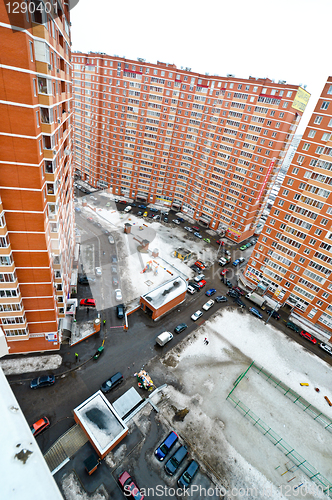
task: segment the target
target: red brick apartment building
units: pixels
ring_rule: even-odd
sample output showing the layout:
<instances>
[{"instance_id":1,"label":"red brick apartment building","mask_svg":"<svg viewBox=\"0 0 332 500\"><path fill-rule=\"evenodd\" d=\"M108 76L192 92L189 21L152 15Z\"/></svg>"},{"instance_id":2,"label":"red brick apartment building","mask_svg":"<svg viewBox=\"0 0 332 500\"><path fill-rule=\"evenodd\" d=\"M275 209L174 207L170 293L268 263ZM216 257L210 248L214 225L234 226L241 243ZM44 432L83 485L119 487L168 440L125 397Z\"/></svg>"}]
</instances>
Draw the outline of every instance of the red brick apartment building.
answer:
<instances>
[{"instance_id":1,"label":"red brick apartment building","mask_svg":"<svg viewBox=\"0 0 332 500\"><path fill-rule=\"evenodd\" d=\"M27 352L58 349L60 345L59 331L59 320L65 316L67 296L69 291L74 239L74 217L72 193L73 174L72 170L71 139L72 130L70 36L68 4L61 0L57 0L58 13L41 11L39 0L19 3L15 13L8 10L14 7L14 3L0 5L0 36L1 42L0 65L0 233L0 322L6 336L10 353Z\"/></svg>"},{"instance_id":2,"label":"red brick apartment building","mask_svg":"<svg viewBox=\"0 0 332 500\"><path fill-rule=\"evenodd\" d=\"M329 77L315 108L268 218L245 271L244 275L248 282L271 295L278 302L291 310L291 318L299 320L305 325L310 326L312 331L322 333L326 336L331 336L332 332L332 167L332 77Z\"/></svg>"},{"instance_id":3,"label":"red brick apartment building","mask_svg":"<svg viewBox=\"0 0 332 500\"><path fill-rule=\"evenodd\" d=\"M217 230L226 229L228 237L239 242L252 235L265 205L268 195L310 96L305 90L297 86L265 79L210 76L191 72L190 68L177 69L175 65L162 63L150 64L141 59L135 61L99 53L73 53L74 117L75 122L74 153L75 172L94 187L109 189L115 194L180 209L205 225Z\"/></svg>"}]
</instances>

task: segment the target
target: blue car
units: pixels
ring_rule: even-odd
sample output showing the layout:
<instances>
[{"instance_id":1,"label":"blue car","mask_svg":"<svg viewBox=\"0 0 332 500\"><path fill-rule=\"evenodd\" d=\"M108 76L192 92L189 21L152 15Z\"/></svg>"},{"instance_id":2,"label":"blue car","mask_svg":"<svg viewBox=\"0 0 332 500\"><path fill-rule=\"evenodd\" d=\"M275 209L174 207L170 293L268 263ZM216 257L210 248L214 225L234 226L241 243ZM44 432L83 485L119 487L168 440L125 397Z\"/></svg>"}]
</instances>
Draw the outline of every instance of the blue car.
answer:
<instances>
[{"instance_id":1,"label":"blue car","mask_svg":"<svg viewBox=\"0 0 332 500\"><path fill-rule=\"evenodd\" d=\"M240 263L239 259L235 259L237 260L233 261L232 265L235 266L236 266Z\"/></svg>"},{"instance_id":2,"label":"blue car","mask_svg":"<svg viewBox=\"0 0 332 500\"><path fill-rule=\"evenodd\" d=\"M209 297L215 294L216 293L216 289L212 288L208 290L205 294L205 295Z\"/></svg>"},{"instance_id":3,"label":"blue car","mask_svg":"<svg viewBox=\"0 0 332 500\"><path fill-rule=\"evenodd\" d=\"M263 317L258 310L252 307L250 307L249 310L252 314L261 319L263 318Z\"/></svg>"},{"instance_id":4,"label":"blue car","mask_svg":"<svg viewBox=\"0 0 332 500\"><path fill-rule=\"evenodd\" d=\"M178 439L178 436L173 430L159 446L155 452L155 456L156 456L158 460L163 461L165 457L170 450L174 445Z\"/></svg>"},{"instance_id":5,"label":"blue car","mask_svg":"<svg viewBox=\"0 0 332 500\"><path fill-rule=\"evenodd\" d=\"M138 208L145 209L146 209L146 206L144 205L139 205Z\"/></svg>"},{"instance_id":6,"label":"blue car","mask_svg":"<svg viewBox=\"0 0 332 500\"><path fill-rule=\"evenodd\" d=\"M81 209L79 207L75 207L75 211L77 212L81 212Z\"/></svg>"},{"instance_id":7,"label":"blue car","mask_svg":"<svg viewBox=\"0 0 332 500\"><path fill-rule=\"evenodd\" d=\"M202 239L202 235L200 233L196 232L194 232L194 235L199 238Z\"/></svg>"}]
</instances>

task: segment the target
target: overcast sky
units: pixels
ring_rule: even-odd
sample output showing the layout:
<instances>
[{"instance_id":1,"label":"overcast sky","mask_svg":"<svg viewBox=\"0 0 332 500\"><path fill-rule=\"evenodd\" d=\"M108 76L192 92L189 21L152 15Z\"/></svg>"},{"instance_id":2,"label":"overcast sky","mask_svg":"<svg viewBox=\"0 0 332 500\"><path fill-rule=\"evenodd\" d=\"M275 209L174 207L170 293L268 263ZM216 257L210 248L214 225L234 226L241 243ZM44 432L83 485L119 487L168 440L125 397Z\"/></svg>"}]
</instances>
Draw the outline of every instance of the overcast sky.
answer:
<instances>
[{"instance_id":1,"label":"overcast sky","mask_svg":"<svg viewBox=\"0 0 332 500\"><path fill-rule=\"evenodd\" d=\"M141 0L80 0L71 12L73 49L84 52L96 51L131 59L143 58L154 64L157 60L189 68L196 72L225 76L229 73L241 78L256 77L267 77L276 80L285 80L289 83L307 85L306 90L312 94L304 117L298 131L302 134L328 76L332 75L331 38L332 0L172 0L163 1Z\"/></svg>"}]
</instances>

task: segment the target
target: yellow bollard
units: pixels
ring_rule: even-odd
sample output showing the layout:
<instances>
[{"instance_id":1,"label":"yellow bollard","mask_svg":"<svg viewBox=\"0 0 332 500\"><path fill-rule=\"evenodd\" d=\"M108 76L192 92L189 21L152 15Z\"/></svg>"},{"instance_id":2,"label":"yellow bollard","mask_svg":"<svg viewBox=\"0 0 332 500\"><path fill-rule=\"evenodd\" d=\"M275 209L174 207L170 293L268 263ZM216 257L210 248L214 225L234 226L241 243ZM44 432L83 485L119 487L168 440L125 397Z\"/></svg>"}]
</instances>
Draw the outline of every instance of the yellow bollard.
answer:
<instances>
[{"instance_id":1,"label":"yellow bollard","mask_svg":"<svg viewBox=\"0 0 332 500\"><path fill-rule=\"evenodd\" d=\"M309 384L307 383L300 383L301 386L309 386Z\"/></svg>"}]
</instances>

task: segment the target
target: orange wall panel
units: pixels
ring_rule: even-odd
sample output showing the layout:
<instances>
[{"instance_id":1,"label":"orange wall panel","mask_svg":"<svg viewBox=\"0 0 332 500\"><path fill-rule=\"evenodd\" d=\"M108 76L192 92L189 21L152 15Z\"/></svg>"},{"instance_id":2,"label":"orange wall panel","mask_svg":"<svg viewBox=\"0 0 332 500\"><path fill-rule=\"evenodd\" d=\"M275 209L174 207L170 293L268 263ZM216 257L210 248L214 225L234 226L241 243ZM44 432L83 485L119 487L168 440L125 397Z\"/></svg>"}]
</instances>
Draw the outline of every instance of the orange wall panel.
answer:
<instances>
[{"instance_id":1,"label":"orange wall panel","mask_svg":"<svg viewBox=\"0 0 332 500\"><path fill-rule=\"evenodd\" d=\"M52 275L50 267L49 269L17 269L16 271L17 277L20 283L20 284L29 283L35 283L42 282L46 283L51 282L51 277Z\"/></svg>"},{"instance_id":2,"label":"orange wall panel","mask_svg":"<svg viewBox=\"0 0 332 500\"><path fill-rule=\"evenodd\" d=\"M15 252L14 256L15 262L16 267L45 267L49 268L50 265L48 253L44 252Z\"/></svg>"},{"instance_id":3,"label":"orange wall panel","mask_svg":"<svg viewBox=\"0 0 332 500\"><path fill-rule=\"evenodd\" d=\"M44 206L43 197L42 193L37 191L16 191L8 189L0 189L0 192L3 203L4 210L18 210L23 212L31 210L32 211L43 211Z\"/></svg>"},{"instance_id":4,"label":"orange wall panel","mask_svg":"<svg viewBox=\"0 0 332 500\"><path fill-rule=\"evenodd\" d=\"M27 231L44 232L45 228L45 221L43 213L24 213L6 212L6 220L7 226L9 230L18 231Z\"/></svg>"},{"instance_id":5,"label":"orange wall panel","mask_svg":"<svg viewBox=\"0 0 332 500\"><path fill-rule=\"evenodd\" d=\"M30 284L26 283L28 284L20 284L20 288L22 297L26 298L29 297L44 297L53 296L53 288L52 284Z\"/></svg>"}]
</instances>

